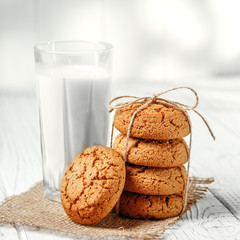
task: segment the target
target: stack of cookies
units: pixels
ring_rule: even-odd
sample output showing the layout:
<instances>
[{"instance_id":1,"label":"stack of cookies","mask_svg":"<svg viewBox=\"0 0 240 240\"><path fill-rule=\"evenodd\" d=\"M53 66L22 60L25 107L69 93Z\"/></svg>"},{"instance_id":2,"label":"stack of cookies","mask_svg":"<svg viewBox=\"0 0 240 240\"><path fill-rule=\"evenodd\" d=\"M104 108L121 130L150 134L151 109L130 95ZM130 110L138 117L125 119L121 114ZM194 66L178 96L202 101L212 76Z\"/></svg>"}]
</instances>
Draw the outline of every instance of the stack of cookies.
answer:
<instances>
[{"instance_id":1,"label":"stack of cookies","mask_svg":"<svg viewBox=\"0 0 240 240\"><path fill-rule=\"evenodd\" d=\"M131 128L127 151L126 180L123 192L120 199L119 211L120 215L133 218L154 219L159 219L177 216L181 213L183 206L184 196L187 177L185 167L182 165L187 162L189 157L189 150L187 145L183 138L190 133L190 129L187 117L182 112L170 107L155 103L151 103L148 107L137 113ZM114 119L114 126L118 129L120 133L115 139L113 147L123 158L126 145L126 137L130 121L133 114L141 105L141 103L134 103L117 110Z\"/></svg>"}]
</instances>

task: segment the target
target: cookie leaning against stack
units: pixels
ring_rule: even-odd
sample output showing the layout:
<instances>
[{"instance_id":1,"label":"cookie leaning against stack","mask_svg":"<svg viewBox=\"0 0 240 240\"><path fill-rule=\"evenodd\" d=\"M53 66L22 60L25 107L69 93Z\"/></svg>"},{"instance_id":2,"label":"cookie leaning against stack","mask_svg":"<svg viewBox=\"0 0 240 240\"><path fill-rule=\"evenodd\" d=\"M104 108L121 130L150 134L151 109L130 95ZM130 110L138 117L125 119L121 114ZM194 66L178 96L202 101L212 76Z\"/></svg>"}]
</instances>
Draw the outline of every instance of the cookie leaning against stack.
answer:
<instances>
[{"instance_id":1,"label":"cookie leaning against stack","mask_svg":"<svg viewBox=\"0 0 240 240\"><path fill-rule=\"evenodd\" d=\"M94 146L84 150L84 152L77 156L67 170L61 184L61 189L60 189L62 205L67 215L75 222L83 224L91 224L96 223L103 219L111 210L117 202L122 192L125 181L125 166L122 157L116 152L113 149L101 146Z\"/></svg>"},{"instance_id":2,"label":"cookie leaning against stack","mask_svg":"<svg viewBox=\"0 0 240 240\"><path fill-rule=\"evenodd\" d=\"M124 191L121 196L119 210L120 215L135 218L158 219L177 216L181 213L183 205L186 182L187 179L185 167L182 165L188 161L189 154L189 150L183 138L191 132L187 118L181 111L156 103L151 103L147 107L136 114L131 130L127 150L126 183L125 181ZM133 114L141 105L139 102L117 109L114 119L114 125L120 132L113 144L113 148L122 156L124 156L126 143L126 136L131 118Z\"/></svg>"}]
</instances>

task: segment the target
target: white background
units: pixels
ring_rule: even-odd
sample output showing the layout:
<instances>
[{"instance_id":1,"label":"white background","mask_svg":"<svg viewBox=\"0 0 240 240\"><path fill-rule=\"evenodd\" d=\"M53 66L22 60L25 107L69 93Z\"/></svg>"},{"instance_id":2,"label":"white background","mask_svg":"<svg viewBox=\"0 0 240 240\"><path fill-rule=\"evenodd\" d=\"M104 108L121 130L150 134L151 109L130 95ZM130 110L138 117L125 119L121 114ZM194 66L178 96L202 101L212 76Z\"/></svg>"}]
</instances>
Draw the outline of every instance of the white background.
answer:
<instances>
[{"instance_id":1,"label":"white background","mask_svg":"<svg viewBox=\"0 0 240 240\"><path fill-rule=\"evenodd\" d=\"M38 42L44 42L55 40L97 40L111 42L114 46L114 56L113 81L155 81L159 82L177 80L181 85L181 80L197 81L206 77L219 76L238 75L240 71L240 30L239 26L240 20L240 2L235 0L122 0L10 0L0 0L0 90L15 91L35 91L34 70L33 45Z\"/></svg>"}]
</instances>

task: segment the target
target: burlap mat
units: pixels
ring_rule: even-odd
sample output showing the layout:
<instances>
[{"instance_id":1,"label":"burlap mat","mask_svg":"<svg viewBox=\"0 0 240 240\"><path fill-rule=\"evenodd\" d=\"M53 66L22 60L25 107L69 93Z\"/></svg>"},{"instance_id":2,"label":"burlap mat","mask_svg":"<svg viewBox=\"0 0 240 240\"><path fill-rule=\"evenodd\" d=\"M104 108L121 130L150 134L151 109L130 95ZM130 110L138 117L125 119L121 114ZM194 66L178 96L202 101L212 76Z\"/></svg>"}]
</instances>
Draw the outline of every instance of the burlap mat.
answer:
<instances>
[{"instance_id":1,"label":"burlap mat","mask_svg":"<svg viewBox=\"0 0 240 240\"><path fill-rule=\"evenodd\" d=\"M177 222L178 217L162 220L139 220L123 218L111 212L107 217L97 224L86 226L74 223L66 215L60 203L54 202L47 199L43 196L42 185L43 184L39 183L28 191L19 195L12 196L4 200L0 207L0 223L23 224L53 230L70 234L76 234L84 236L98 236L100 237L113 236L139 238L150 238L161 235L170 226ZM212 179L202 179L191 176L188 189L189 195L187 209L206 193L208 187L206 186L214 180Z\"/></svg>"}]
</instances>

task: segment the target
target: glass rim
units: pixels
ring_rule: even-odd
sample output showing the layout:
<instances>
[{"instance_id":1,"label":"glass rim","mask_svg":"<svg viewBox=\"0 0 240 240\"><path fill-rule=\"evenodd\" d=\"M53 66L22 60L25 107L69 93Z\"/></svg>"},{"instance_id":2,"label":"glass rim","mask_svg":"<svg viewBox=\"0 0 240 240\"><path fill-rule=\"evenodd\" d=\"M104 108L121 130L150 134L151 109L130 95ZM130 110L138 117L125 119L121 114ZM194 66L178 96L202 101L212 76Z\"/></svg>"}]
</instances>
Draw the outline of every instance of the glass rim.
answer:
<instances>
[{"instance_id":1,"label":"glass rim","mask_svg":"<svg viewBox=\"0 0 240 240\"><path fill-rule=\"evenodd\" d=\"M38 43L34 45L34 50L42 53L53 54L91 54L108 51L113 49L113 45L109 43L100 41L94 41L76 40L68 40L64 41L51 41L43 43ZM40 47L47 46L48 46L52 44L61 44L63 43L79 43L98 44L103 46L103 48L101 49L97 49L90 51L89 50L85 51L65 51L47 50Z\"/></svg>"}]
</instances>

